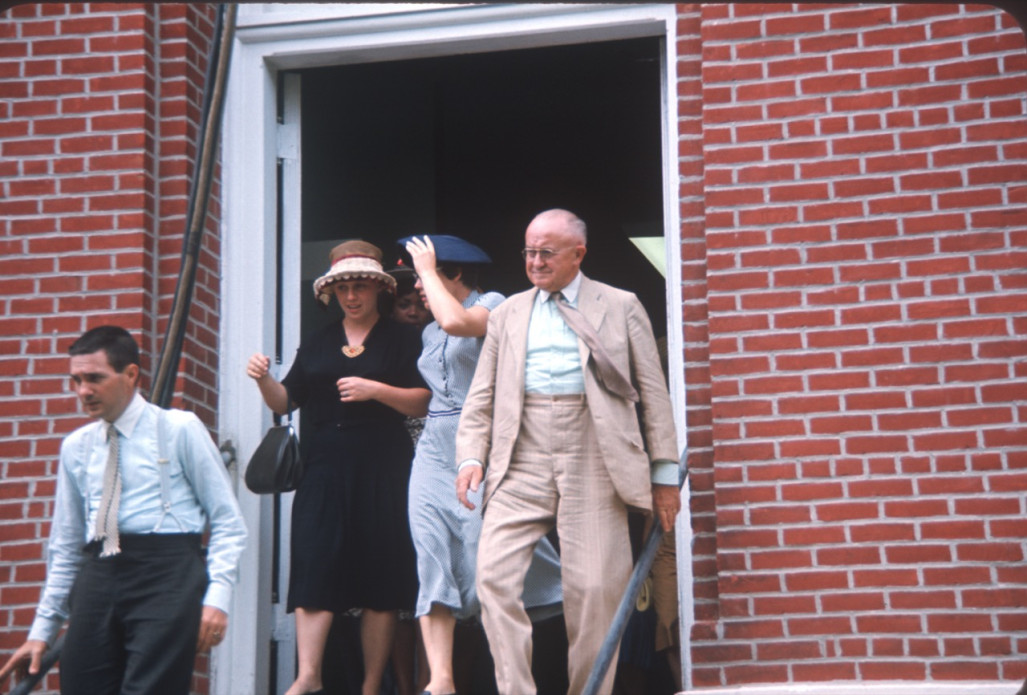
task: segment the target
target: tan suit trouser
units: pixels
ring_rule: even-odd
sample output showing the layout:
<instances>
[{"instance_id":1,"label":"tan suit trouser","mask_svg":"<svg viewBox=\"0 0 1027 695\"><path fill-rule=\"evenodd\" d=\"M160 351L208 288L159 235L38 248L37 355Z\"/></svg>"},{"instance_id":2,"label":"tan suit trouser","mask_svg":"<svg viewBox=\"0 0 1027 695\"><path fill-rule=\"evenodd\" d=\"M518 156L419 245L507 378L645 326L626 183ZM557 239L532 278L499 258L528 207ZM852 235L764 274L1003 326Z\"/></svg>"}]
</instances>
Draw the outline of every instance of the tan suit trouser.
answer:
<instances>
[{"instance_id":1,"label":"tan suit trouser","mask_svg":"<svg viewBox=\"0 0 1027 695\"><path fill-rule=\"evenodd\" d=\"M541 396L527 394L520 431L508 470L485 509L478 554L477 587L482 606L482 618L495 664L498 689L502 695L532 695L537 691L531 673L532 627L520 598L533 547L556 524L560 545L564 610L569 642L569 695L581 694L632 571L626 508L617 495L602 460L584 396ZM599 693L611 693L615 669L612 665Z\"/></svg>"}]
</instances>

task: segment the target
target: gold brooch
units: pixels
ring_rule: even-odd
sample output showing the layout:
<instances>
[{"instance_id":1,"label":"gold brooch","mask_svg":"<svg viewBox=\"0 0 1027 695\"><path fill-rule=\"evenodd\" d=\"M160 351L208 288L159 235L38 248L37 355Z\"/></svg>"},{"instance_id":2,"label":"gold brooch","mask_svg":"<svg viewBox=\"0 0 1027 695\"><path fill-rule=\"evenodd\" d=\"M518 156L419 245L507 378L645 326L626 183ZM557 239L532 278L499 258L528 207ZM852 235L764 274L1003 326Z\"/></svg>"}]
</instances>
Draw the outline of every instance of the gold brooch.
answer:
<instances>
[{"instance_id":1,"label":"gold brooch","mask_svg":"<svg viewBox=\"0 0 1027 695\"><path fill-rule=\"evenodd\" d=\"M364 352L364 346L360 345L354 346L345 345L340 349L344 355L349 358L354 358L358 356Z\"/></svg>"}]
</instances>

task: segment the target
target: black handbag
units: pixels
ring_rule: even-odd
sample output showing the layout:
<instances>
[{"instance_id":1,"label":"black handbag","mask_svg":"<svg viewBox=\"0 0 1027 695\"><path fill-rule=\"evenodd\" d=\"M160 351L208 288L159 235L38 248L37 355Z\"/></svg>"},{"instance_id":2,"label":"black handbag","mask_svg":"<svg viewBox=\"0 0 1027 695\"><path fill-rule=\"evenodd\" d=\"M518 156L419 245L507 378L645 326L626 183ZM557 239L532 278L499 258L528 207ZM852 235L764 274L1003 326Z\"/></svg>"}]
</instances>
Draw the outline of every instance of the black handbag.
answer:
<instances>
[{"instance_id":1,"label":"black handbag","mask_svg":"<svg viewBox=\"0 0 1027 695\"><path fill-rule=\"evenodd\" d=\"M303 465L300 454L298 440L293 427L291 423L271 427L250 459L245 472L245 481L248 488L254 493L265 494L288 492L297 489L303 474Z\"/></svg>"}]
</instances>

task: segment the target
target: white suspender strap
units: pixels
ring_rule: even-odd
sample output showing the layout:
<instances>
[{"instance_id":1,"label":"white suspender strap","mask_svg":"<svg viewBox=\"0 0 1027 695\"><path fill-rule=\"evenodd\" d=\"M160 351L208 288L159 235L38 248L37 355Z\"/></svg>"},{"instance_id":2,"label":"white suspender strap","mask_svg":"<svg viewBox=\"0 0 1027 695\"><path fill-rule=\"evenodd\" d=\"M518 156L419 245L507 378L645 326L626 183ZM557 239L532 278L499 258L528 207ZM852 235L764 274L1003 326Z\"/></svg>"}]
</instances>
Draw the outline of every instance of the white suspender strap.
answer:
<instances>
[{"instance_id":1,"label":"white suspender strap","mask_svg":"<svg viewBox=\"0 0 1027 695\"><path fill-rule=\"evenodd\" d=\"M158 454L157 462L160 475L161 514L152 532L159 532L166 516L170 515L179 526L180 531L184 533L185 529L182 524L171 511L172 507L170 493L170 460L167 447L167 435L166 410L157 406L153 406L156 418L156 435Z\"/></svg>"}]
</instances>

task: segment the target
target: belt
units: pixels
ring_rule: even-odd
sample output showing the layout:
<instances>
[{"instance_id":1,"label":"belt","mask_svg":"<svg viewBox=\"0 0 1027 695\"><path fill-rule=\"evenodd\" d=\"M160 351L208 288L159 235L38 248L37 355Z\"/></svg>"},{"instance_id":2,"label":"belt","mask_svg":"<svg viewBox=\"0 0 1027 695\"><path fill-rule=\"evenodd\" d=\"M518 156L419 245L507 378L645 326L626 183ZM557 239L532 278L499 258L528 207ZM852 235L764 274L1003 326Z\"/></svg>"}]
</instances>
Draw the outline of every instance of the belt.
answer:
<instances>
[{"instance_id":1,"label":"belt","mask_svg":"<svg viewBox=\"0 0 1027 695\"><path fill-rule=\"evenodd\" d=\"M446 417L461 414L462 408L458 407L445 410L433 411L429 410L427 417L432 418Z\"/></svg>"}]
</instances>

